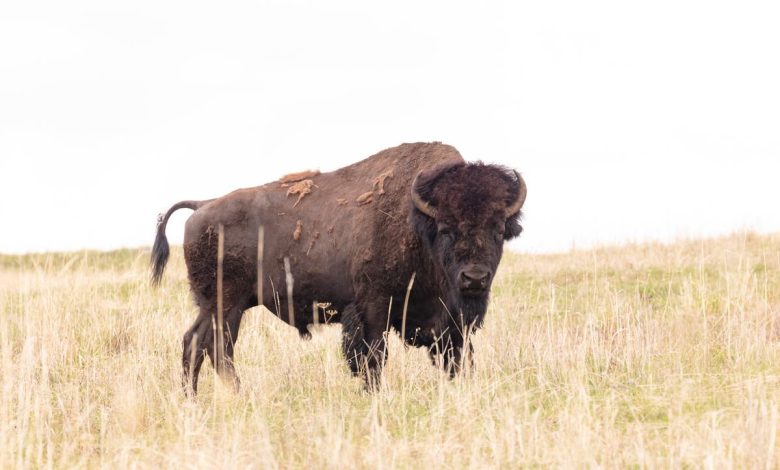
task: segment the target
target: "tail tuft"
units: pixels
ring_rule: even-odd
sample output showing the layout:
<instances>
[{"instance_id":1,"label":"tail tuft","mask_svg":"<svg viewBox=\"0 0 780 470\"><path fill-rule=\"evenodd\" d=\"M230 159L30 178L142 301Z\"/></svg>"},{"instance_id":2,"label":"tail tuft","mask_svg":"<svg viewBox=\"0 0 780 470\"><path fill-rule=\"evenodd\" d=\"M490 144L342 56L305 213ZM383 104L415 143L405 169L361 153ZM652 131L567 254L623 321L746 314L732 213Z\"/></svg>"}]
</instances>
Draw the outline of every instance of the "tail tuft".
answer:
<instances>
[{"instance_id":1,"label":"tail tuft","mask_svg":"<svg viewBox=\"0 0 780 470\"><path fill-rule=\"evenodd\" d=\"M157 233L151 253L152 275L151 281L152 285L157 286L161 281L170 253L169 245L165 233L165 223L166 221L163 214L159 215Z\"/></svg>"},{"instance_id":2,"label":"tail tuft","mask_svg":"<svg viewBox=\"0 0 780 470\"><path fill-rule=\"evenodd\" d=\"M170 253L169 246L165 232L167 222L170 217L176 210L184 208L188 209L195 210L213 200L207 200L205 201L182 201L174 205L164 214L158 215L157 232L151 254L152 274L151 281L152 285L159 285Z\"/></svg>"}]
</instances>

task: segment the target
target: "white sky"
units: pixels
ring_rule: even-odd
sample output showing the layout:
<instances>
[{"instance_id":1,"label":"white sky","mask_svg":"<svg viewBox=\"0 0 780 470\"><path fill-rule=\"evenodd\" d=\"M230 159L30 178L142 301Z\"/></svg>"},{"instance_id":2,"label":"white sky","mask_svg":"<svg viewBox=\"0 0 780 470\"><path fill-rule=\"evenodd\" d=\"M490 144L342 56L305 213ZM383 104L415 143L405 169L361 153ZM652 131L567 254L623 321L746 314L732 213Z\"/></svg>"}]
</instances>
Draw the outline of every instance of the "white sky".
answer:
<instances>
[{"instance_id":1,"label":"white sky","mask_svg":"<svg viewBox=\"0 0 780 470\"><path fill-rule=\"evenodd\" d=\"M0 7L0 253L151 245L157 214L181 199L203 199L270 181L285 173L313 167L329 171L403 142L441 140L458 148L466 159L502 163L522 171L529 186L524 235L511 246L522 251L552 251L590 244L720 234L746 228L780 231L780 4L776 1L602 1L487 2L353 1L304 2L287 0L258 2L62 2L6 1ZM167 228L170 241L180 243L187 211L178 211Z\"/></svg>"}]
</instances>

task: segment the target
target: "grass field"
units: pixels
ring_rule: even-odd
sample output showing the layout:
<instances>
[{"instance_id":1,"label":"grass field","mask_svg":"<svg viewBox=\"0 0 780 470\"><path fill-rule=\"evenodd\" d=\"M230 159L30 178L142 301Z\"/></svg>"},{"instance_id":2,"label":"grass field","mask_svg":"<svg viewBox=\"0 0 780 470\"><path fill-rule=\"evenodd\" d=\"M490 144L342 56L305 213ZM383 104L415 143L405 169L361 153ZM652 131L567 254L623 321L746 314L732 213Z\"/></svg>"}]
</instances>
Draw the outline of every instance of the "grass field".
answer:
<instances>
[{"instance_id":1,"label":"grass field","mask_svg":"<svg viewBox=\"0 0 780 470\"><path fill-rule=\"evenodd\" d=\"M266 310L253 309L245 315L235 357L243 388L235 395L216 380L212 366L204 366L199 397L187 401L179 386L181 336L195 317L180 250L175 251L161 288L150 289L147 250L0 257L0 467L138 467L375 468L509 468L519 466L622 466L778 468L780 455L780 235L740 234L718 239L613 247L551 255L506 255L502 262L484 328L474 338L476 368L451 382L431 366L424 351L404 348L396 338L392 339L382 389L374 395L363 392L360 380L351 377L341 355L338 326L326 326L308 342Z\"/></svg>"}]
</instances>

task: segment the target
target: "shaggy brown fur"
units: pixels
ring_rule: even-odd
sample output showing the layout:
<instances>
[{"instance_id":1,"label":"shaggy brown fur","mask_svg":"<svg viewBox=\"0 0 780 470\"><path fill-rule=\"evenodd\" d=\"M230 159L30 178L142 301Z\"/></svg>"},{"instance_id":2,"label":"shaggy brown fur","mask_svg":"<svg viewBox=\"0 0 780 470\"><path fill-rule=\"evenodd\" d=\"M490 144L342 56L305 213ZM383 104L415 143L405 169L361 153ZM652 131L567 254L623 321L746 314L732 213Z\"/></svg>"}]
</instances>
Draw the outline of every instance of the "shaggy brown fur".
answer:
<instances>
[{"instance_id":1,"label":"shaggy brown fur","mask_svg":"<svg viewBox=\"0 0 780 470\"><path fill-rule=\"evenodd\" d=\"M233 349L243 312L258 303L256 258L258 227L265 227L262 294L264 305L287 322L284 258L289 257L294 278L294 326L306 337L308 323L342 322L343 328L343 349L352 372L365 377L368 386L376 384L385 357L384 332L388 324L400 333L403 328L403 306L407 285L413 273L417 274L410 298L403 336L407 344L430 347L431 356L453 373L461 368L467 335L481 324L486 308L490 285L501 255L503 242L520 234L519 214L506 214L506 208L517 200L521 205L525 192L524 182L506 169L492 165L466 163L453 147L437 143L403 144L333 172L307 176L318 187L291 209L286 190L277 182L253 188L238 190L221 198L203 202L186 201L173 206L160 221L153 251L153 280L159 281L168 257L164 231L169 215L178 208L196 209L186 223L184 249L190 284L201 313L183 339L184 386L197 390L197 375L206 354L214 360L211 322L216 310L216 226L223 224L225 236L224 287L225 337L225 363L216 369L226 377L239 383L232 365ZM418 175L416 193L437 210L435 220L412 204L412 183ZM327 311L318 308L316 320L312 311L313 302L330 303ZM285 313L276 312L275 298L279 299ZM365 196L363 205L344 201L357 201ZM388 306L392 297L392 310L388 319Z\"/></svg>"}]
</instances>

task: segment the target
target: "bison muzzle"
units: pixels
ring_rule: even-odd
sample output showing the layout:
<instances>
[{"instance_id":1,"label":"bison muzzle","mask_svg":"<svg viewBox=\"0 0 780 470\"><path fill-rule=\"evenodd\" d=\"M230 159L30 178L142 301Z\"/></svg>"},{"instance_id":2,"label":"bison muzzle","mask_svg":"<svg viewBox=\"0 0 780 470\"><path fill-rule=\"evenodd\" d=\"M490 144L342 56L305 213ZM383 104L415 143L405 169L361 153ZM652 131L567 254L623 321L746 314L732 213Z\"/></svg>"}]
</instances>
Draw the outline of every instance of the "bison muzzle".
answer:
<instances>
[{"instance_id":1,"label":"bison muzzle","mask_svg":"<svg viewBox=\"0 0 780 470\"><path fill-rule=\"evenodd\" d=\"M517 172L495 165L465 162L455 148L439 143L416 143L390 148L357 163L328 173L311 172L298 174L254 188L242 189L210 201L184 201L173 205L159 220L152 256L153 283L159 283L170 253L164 229L171 214L182 207L195 210L186 223L183 247L190 286L200 313L183 338L183 384L187 392L196 392L199 369L208 355L221 377L238 387L238 380L233 363L233 353L244 311L261 303L308 338L309 323L341 322L343 333L343 351L352 373L364 377L368 388L376 387L386 355L385 332L392 327L408 345L428 347L432 360L453 376L471 361L472 349L468 336L481 326L486 312L490 289L505 243L522 232L519 222L526 195L526 184ZM221 290L217 290L218 229L224 231ZM211 329L221 300L223 323L220 328ZM258 232L265 233L258 251ZM215 341L214 331L224 336Z\"/></svg>"}]
</instances>

